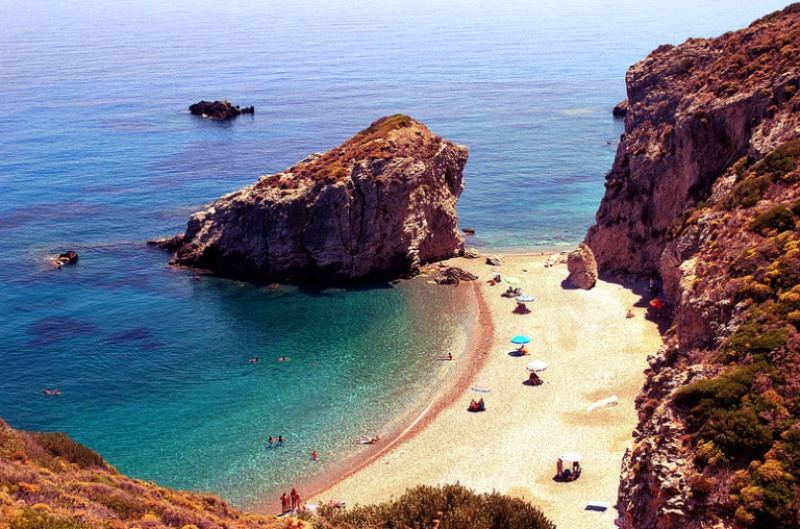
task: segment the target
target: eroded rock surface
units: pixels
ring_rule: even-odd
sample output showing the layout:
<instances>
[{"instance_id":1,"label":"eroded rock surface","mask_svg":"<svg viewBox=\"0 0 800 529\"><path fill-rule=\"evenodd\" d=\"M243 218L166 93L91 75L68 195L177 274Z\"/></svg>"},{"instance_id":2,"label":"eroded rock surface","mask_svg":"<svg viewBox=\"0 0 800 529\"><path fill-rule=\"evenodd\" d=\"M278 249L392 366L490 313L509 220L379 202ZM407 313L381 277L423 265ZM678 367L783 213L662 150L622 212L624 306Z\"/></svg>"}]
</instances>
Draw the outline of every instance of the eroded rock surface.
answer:
<instances>
[{"instance_id":1,"label":"eroded rock surface","mask_svg":"<svg viewBox=\"0 0 800 529\"><path fill-rule=\"evenodd\" d=\"M399 276L415 273L423 263L449 258L463 250L463 239L457 227L456 202L463 189L462 173L469 150L433 134L423 125L407 116L395 115L377 121L340 146L322 154L314 154L284 172L260 177L256 183L222 197L205 210L192 214L185 233L173 239L156 241L158 245L175 252L170 263L211 270L222 275L254 281L308 281L331 282L353 281L371 276Z\"/></svg>"},{"instance_id":2,"label":"eroded rock surface","mask_svg":"<svg viewBox=\"0 0 800 529\"><path fill-rule=\"evenodd\" d=\"M586 244L582 243L576 249L569 253L567 262L569 273L567 280L574 287L586 290L593 288L597 282L598 276L597 263L591 250Z\"/></svg>"}]
</instances>

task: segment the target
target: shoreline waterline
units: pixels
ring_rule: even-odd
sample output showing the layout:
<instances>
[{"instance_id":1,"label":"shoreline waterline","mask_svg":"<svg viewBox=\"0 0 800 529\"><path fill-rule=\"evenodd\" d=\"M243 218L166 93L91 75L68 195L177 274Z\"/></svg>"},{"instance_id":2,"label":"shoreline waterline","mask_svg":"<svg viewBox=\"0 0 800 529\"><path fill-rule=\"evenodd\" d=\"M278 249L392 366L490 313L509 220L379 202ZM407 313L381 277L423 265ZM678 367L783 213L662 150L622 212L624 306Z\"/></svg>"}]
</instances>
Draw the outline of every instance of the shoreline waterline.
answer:
<instances>
[{"instance_id":1,"label":"shoreline waterline","mask_svg":"<svg viewBox=\"0 0 800 529\"><path fill-rule=\"evenodd\" d=\"M466 412L468 399L457 393L439 413L413 436L408 436L355 473L340 477L329 487L309 498L311 504L331 500L364 505L379 503L397 497L410 487L458 482L479 492L498 492L529 501L540 508L558 527L569 529L612 524L618 513L613 509L600 513L581 508L592 501L616 502L621 461L638 420L635 403L644 381L648 355L656 352L663 342L657 324L648 317L646 304L637 292L647 287L643 280L623 278L613 283L601 280L589 291L563 287L568 271L561 258L555 266L547 266L548 253L506 255L499 269L504 276L517 276L524 292L537 298L528 315L511 314L515 302L502 296L505 283L496 288L485 283L490 267L481 260L451 259L448 264L463 268L481 277L473 286L492 319L492 335L479 370L470 373L471 379L486 385L492 391L486 395L487 411L477 414ZM571 484L553 481L556 458L569 450L585 455L584 476ZM544 360L549 366L538 386L528 386L525 365L532 359ZM533 337L530 356L519 357L511 353L510 337L523 333ZM591 405L612 395L618 397L617 406L594 409ZM626 318L627 310L633 310L634 318Z\"/></svg>"},{"instance_id":2,"label":"shoreline waterline","mask_svg":"<svg viewBox=\"0 0 800 529\"><path fill-rule=\"evenodd\" d=\"M347 458L321 476L297 484L297 489L303 493L303 498L311 498L318 497L333 487L356 474L416 436L432 423L441 412L449 407L455 399L467 391L472 384L474 374L480 371L488 356L488 345L493 335L493 324L490 311L475 282L470 282L472 303L475 307L471 330L462 357L455 359L453 369L432 393L431 397L409 411L404 419L388 433L381 435L381 440L376 444L365 446L362 454L354 455ZM279 498L265 498L253 508L253 512L264 514L273 514L280 509L271 507L279 504ZM431 285L431 288L454 288L448 285L439 286Z\"/></svg>"}]
</instances>

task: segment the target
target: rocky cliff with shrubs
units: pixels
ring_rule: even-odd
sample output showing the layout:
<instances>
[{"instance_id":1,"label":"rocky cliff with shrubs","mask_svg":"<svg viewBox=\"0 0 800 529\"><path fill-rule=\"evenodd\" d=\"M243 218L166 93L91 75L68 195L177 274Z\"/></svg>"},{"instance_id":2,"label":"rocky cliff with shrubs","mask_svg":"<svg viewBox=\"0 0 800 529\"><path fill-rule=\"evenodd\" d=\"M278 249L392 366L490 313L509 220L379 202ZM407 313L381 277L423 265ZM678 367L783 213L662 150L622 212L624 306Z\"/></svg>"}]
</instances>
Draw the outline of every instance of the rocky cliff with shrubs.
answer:
<instances>
[{"instance_id":1,"label":"rocky cliff with shrubs","mask_svg":"<svg viewBox=\"0 0 800 529\"><path fill-rule=\"evenodd\" d=\"M623 464L619 503L628 527L640 529L747 528L800 528L800 196L800 4L794 4L741 30L712 39L692 39L678 46L662 46L629 70L627 77L628 100L624 131L597 216L586 241L594 252L602 275L623 272L658 276L670 313L660 315L667 329L663 348L651 358L646 385L638 400L639 424Z\"/></svg>"},{"instance_id":2,"label":"rocky cliff with shrubs","mask_svg":"<svg viewBox=\"0 0 800 529\"><path fill-rule=\"evenodd\" d=\"M155 243L174 252L172 264L212 270L220 275L254 281L300 281L345 282L373 276L396 276L414 273L422 264L451 257L463 249L463 240L457 228L456 202L463 189L462 172L468 158L468 150L431 133L424 125L403 114L380 119L339 146L324 153L312 155L283 172L261 177L254 184L222 197L205 210L191 216L185 234Z\"/></svg>"},{"instance_id":3,"label":"rocky cliff with shrubs","mask_svg":"<svg viewBox=\"0 0 800 529\"><path fill-rule=\"evenodd\" d=\"M323 504L314 514L305 511L297 516L278 517L246 513L233 508L216 496L162 488L153 483L129 478L120 474L96 453L60 433L29 433L12 429L0 418L0 529L323 529L356 529L368 527L373 529L418 528L462 529L556 529L538 508L522 500L495 493L478 494L458 484L435 487L421 486L405 491L400 497L381 504L342 509Z\"/></svg>"},{"instance_id":4,"label":"rocky cliff with shrubs","mask_svg":"<svg viewBox=\"0 0 800 529\"><path fill-rule=\"evenodd\" d=\"M123 529L135 527L142 529L178 528L183 529L208 529L226 527L230 529L283 529L291 526L275 517L243 513L232 508L218 497L209 494L191 493L163 488L151 483L122 476L96 453L59 433L28 433L12 429L0 419L0 529Z\"/></svg>"}]
</instances>

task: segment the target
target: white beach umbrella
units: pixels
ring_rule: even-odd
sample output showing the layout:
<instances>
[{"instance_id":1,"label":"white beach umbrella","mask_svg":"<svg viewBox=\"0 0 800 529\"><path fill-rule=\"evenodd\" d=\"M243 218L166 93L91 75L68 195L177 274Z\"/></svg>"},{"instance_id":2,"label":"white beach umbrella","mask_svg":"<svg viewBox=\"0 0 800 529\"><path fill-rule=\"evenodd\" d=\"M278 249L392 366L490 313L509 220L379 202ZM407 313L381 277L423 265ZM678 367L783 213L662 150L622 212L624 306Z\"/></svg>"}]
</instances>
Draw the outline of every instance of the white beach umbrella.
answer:
<instances>
[{"instance_id":1,"label":"white beach umbrella","mask_svg":"<svg viewBox=\"0 0 800 529\"><path fill-rule=\"evenodd\" d=\"M530 372L540 372L546 370L548 366L544 361L538 360L533 360L526 365L526 370Z\"/></svg>"},{"instance_id":2,"label":"white beach umbrella","mask_svg":"<svg viewBox=\"0 0 800 529\"><path fill-rule=\"evenodd\" d=\"M561 460L567 463L573 463L582 461L583 456L577 453L573 452L569 452L559 456Z\"/></svg>"}]
</instances>

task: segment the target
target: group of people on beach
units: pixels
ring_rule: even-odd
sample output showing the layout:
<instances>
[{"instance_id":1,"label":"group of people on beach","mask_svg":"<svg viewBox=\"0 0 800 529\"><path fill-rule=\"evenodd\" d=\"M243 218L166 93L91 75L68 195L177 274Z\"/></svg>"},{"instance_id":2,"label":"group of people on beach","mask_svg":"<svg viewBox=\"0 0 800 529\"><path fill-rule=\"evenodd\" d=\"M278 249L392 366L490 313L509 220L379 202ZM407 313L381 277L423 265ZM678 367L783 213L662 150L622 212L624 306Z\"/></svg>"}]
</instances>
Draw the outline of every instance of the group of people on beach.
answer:
<instances>
[{"instance_id":1,"label":"group of people on beach","mask_svg":"<svg viewBox=\"0 0 800 529\"><path fill-rule=\"evenodd\" d=\"M301 499L295 488L292 488L290 493L288 496L285 492L280 496L281 506L281 514L285 514L291 511L297 511L302 509L302 504Z\"/></svg>"}]
</instances>

